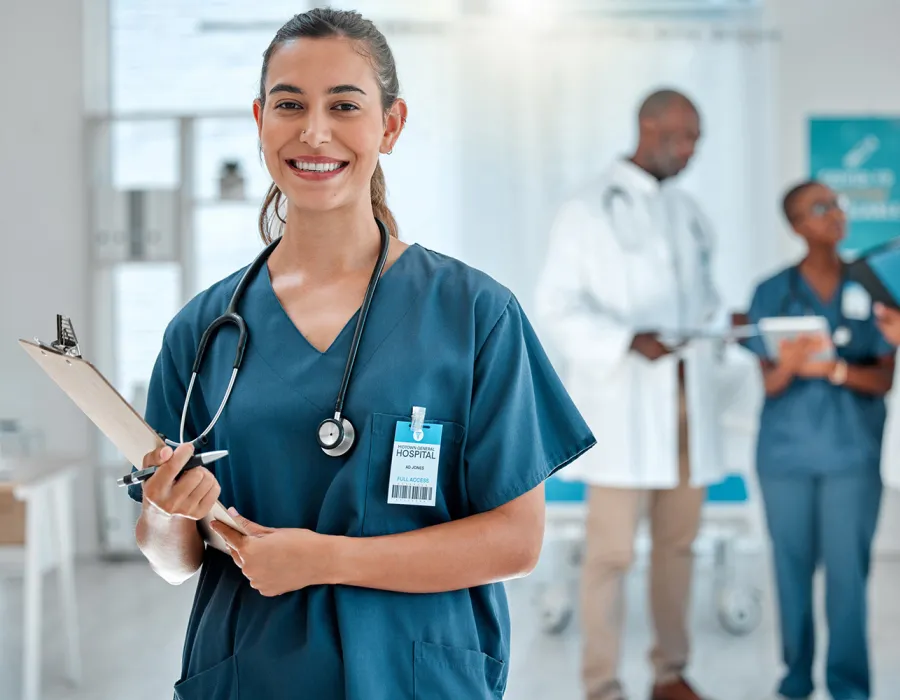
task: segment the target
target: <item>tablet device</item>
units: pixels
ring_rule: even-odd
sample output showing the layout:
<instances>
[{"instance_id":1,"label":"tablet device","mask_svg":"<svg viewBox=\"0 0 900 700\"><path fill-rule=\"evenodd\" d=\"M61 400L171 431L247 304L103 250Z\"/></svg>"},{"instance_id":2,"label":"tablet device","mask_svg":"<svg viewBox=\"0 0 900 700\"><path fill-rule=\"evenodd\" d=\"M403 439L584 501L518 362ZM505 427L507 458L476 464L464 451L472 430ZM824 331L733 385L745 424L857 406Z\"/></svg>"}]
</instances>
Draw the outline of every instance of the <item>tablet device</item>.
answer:
<instances>
[{"instance_id":1,"label":"tablet device","mask_svg":"<svg viewBox=\"0 0 900 700\"><path fill-rule=\"evenodd\" d=\"M864 287L874 302L879 302L891 308L900 309L900 237L866 253L860 258L847 264L847 274L850 279L858 283Z\"/></svg>"},{"instance_id":2,"label":"tablet device","mask_svg":"<svg viewBox=\"0 0 900 700\"><path fill-rule=\"evenodd\" d=\"M757 323L759 332L763 339L768 356L773 359L778 359L780 354L779 344L786 340L792 340L805 336L823 336L831 341L831 330L827 319L822 316L790 316L766 318L762 319ZM833 343L829 342L829 346L824 350L811 358L816 361L826 361L835 359L836 353Z\"/></svg>"}]
</instances>

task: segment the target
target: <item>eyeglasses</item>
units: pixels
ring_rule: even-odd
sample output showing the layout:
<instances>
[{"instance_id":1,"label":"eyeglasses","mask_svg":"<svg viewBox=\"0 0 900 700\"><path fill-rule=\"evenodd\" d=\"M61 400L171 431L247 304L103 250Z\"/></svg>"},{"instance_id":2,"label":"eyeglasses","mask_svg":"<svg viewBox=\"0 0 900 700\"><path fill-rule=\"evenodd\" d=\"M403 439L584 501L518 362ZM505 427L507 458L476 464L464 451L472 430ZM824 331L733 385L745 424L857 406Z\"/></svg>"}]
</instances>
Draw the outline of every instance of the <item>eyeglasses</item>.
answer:
<instances>
[{"instance_id":1,"label":"eyeglasses","mask_svg":"<svg viewBox=\"0 0 900 700\"><path fill-rule=\"evenodd\" d=\"M810 207L809 214L816 217L821 217L835 210L845 211L846 207L846 202L844 198L837 198L824 202L817 202Z\"/></svg>"}]
</instances>

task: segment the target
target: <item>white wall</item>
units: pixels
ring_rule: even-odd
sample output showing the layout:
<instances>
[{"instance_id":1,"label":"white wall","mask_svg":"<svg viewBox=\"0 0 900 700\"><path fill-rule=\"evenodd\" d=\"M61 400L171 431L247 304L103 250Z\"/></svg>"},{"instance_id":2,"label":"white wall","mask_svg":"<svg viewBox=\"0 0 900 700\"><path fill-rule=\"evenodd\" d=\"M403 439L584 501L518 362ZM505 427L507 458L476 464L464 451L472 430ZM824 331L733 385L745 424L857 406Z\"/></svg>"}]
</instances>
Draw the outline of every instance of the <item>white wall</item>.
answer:
<instances>
[{"instance_id":1,"label":"white wall","mask_svg":"<svg viewBox=\"0 0 900 700\"><path fill-rule=\"evenodd\" d=\"M770 24L782 33L780 55L775 76L779 109L778 130L778 165L781 185L808 175L808 147L807 120L809 116L822 114L855 115L900 114L900 54L897 49L897 31L900 26L900 2L890 0L769 0L767 13ZM794 253L797 249L792 241L786 243L785 253Z\"/></svg>"},{"instance_id":2,"label":"white wall","mask_svg":"<svg viewBox=\"0 0 900 700\"><path fill-rule=\"evenodd\" d=\"M86 419L14 343L18 337L55 339L55 313L70 314L80 337L90 338L86 225L83 187L82 88L82 4L77 0L5 0L0 3L0 70L3 76L0 96L0 262L0 416L20 419L27 428L41 429L48 449L58 453L88 454L91 438ZM87 474L79 483L78 544L82 551L94 549L96 536L92 481Z\"/></svg>"},{"instance_id":3,"label":"white wall","mask_svg":"<svg viewBox=\"0 0 900 700\"><path fill-rule=\"evenodd\" d=\"M851 115L900 114L900 54L897 49L897 29L900 25L900 1L887 0L769 0L768 22L783 34L775 75L778 111L777 130L778 177L782 186L808 175L808 149L807 120L809 116L826 114ZM900 491L891 490L885 500L879 532L878 549L882 552L900 553ZM786 233L783 251L784 258L795 255L799 248ZM900 411L900 386L892 404L892 411ZM900 421L890 429L900 430Z\"/></svg>"}]
</instances>

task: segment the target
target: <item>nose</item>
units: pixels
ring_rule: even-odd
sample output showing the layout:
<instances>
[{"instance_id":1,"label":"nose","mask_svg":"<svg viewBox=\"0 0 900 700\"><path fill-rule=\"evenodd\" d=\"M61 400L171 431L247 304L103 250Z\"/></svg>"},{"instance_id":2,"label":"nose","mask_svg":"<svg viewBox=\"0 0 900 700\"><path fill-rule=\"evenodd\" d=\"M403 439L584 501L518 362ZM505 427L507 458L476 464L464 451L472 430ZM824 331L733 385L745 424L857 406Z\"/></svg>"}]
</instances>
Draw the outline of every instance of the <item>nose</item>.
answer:
<instances>
[{"instance_id":1,"label":"nose","mask_svg":"<svg viewBox=\"0 0 900 700\"><path fill-rule=\"evenodd\" d=\"M331 141L331 132L330 123L327 114L320 113L319 110L309 109L307 116L301 126L300 141L315 149Z\"/></svg>"}]
</instances>

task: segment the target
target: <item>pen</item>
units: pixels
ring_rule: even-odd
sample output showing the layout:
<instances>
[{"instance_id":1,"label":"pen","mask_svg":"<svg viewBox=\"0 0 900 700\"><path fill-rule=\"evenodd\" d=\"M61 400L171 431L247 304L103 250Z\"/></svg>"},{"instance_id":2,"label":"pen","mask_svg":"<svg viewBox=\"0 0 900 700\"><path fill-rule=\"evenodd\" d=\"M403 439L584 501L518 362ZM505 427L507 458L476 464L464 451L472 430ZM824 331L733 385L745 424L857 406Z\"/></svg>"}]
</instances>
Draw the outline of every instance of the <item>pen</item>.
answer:
<instances>
[{"instance_id":1,"label":"pen","mask_svg":"<svg viewBox=\"0 0 900 700\"><path fill-rule=\"evenodd\" d=\"M186 471L199 466L206 466L228 455L228 451L224 450L212 451L192 456L188 461L179 474L179 476ZM150 478L157 470L159 466L155 466L130 473L117 479L118 486L126 486L142 482Z\"/></svg>"}]
</instances>

